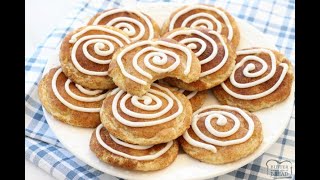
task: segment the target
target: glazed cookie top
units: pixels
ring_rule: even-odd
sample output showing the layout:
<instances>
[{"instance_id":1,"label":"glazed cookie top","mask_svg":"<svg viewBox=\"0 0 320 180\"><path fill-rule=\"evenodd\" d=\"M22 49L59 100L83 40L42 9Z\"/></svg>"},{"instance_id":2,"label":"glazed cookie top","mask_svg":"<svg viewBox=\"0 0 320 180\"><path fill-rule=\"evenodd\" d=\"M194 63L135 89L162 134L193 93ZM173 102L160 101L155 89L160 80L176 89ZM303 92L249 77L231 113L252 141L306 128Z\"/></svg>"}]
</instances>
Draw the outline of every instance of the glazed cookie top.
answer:
<instances>
[{"instance_id":1,"label":"glazed cookie top","mask_svg":"<svg viewBox=\"0 0 320 180\"><path fill-rule=\"evenodd\" d=\"M251 49L246 49L237 51L236 65L229 79L221 84L222 88L230 95L238 99L246 100L250 100L257 99L267 96L277 90L277 89L283 82L286 75L288 74L292 76L291 64L284 56L277 52L264 48L253 48Z\"/></svg>"},{"instance_id":2,"label":"glazed cookie top","mask_svg":"<svg viewBox=\"0 0 320 180\"><path fill-rule=\"evenodd\" d=\"M215 7L215 6L199 4L191 5L184 6L180 8L170 15L170 19L164 24L162 31L162 35L166 32L171 31L176 28L183 27L192 27L190 28L200 27L207 28L211 30L214 30L223 35L227 37L228 40L232 43L234 47L237 47L239 43L240 35L236 22L230 14L221 8Z\"/></svg>"},{"instance_id":3,"label":"glazed cookie top","mask_svg":"<svg viewBox=\"0 0 320 180\"><path fill-rule=\"evenodd\" d=\"M61 58L70 58L75 68L82 73L87 75L98 76L107 76L108 74L109 63L110 63L113 53L119 48L130 43L130 39L121 31L112 27L100 26L86 26L78 29L66 36L61 46Z\"/></svg>"},{"instance_id":4,"label":"glazed cookie top","mask_svg":"<svg viewBox=\"0 0 320 180\"><path fill-rule=\"evenodd\" d=\"M119 88L112 90L108 96L109 100L112 95L112 113L114 118L119 122L126 126L135 127L145 127L159 125L165 123L174 119L180 115L183 111L183 106L180 100L167 88L154 83L153 83L150 90L144 95L140 97L132 95Z\"/></svg>"},{"instance_id":5,"label":"glazed cookie top","mask_svg":"<svg viewBox=\"0 0 320 180\"><path fill-rule=\"evenodd\" d=\"M253 133L255 128L254 121L250 115L247 112L235 107L219 105L212 105L201 108L193 113L191 128L183 134L183 138L190 144L194 146L208 150L214 153L218 152L216 146L227 146L239 144L247 141L251 137Z\"/></svg>"},{"instance_id":6,"label":"glazed cookie top","mask_svg":"<svg viewBox=\"0 0 320 180\"><path fill-rule=\"evenodd\" d=\"M178 28L165 34L164 37L176 40L177 41L182 44L184 44L194 52L198 58L200 62L201 66L201 71L200 78L211 74L219 70L226 62L228 60L229 54L228 48L221 34L220 34L215 31L204 28L193 28L195 29L187 28Z\"/></svg>"},{"instance_id":7,"label":"glazed cookie top","mask_svg":"<svg viewBox=\"0 0 320 180\"><path fill-rule=\"evenodd\" d=\"M61 68L54 68L55 71L51 81L52 85L52 89L54 94L61 103L67 107L73 110L83 112L97 113L100 112L102 101L107 95L107 92L102 90L91 90L84 88L80 85L74 83L63 74Z\"/></svg>"},{"instance_id":8,"label":"glazed cookie top","mask_svg":"<svg viewBox=\"0 0 320 180\"><path fill-rule=\"evenodd\" d=\"M89 22L88 24L97 25L103 25L112 26L118 28L122 30L130 37L131 41L146 40L155 38L159 37L159 28L156 22L147 15L143 13L136 10L124 9L111 9L99 13L92 18Z\"/></svg>"},{"instance_id":9,"label":"glazed cookie top","mask_svg":"<svg viewBox=\"0 0 320 180\"><path fill-rule=\"evenodd\" d=\"M158 39L148 40L135 42L122 48L115 53L111 62L109 70L109 74L113 79L116 85L132 94L141 96L141 95L145 94L150 87L151 83L159 79L166 77L174 77L186 82L191 82L197 80L200 75L200 64L198 59L190 49L184 45L180 44L174 40L162 38Z\"/></svg>"}]
</instances>

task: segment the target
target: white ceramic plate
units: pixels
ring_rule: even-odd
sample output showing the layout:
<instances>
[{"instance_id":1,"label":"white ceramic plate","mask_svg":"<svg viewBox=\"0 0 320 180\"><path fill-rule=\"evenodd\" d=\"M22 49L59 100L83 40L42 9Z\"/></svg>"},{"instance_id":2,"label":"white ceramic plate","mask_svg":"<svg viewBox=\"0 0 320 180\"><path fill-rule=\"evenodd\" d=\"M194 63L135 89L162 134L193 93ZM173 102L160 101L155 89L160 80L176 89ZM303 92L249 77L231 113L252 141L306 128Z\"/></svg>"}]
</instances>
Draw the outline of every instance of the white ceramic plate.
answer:
<instances>
[{"instance_id":1,"label":"white ceramic plate","mask_svg":"<svg viewBox=\"0 0 320 180\"><path fill-rule=\"evenodd\" d=\"M252 154L247 157L233 163L229 163L224 165L212 165L200 162L190 157L184 153L180 153L175 161L168 167L162 170L151 172L145 172L131 171L109 165L101 162L89 148L89 143L92 132L95 129L89 129L74 127L63 123L55 119L44 110L44 115L51 128L57 137L64 146L77 157L89 165L99 170L108 174L127 179L185 179L204 179L222 175L237 169L251 162L267 151L270 146L275 143L283 132L289 121L294 102L294 87L289 97L289 98L283 102L272 107L254 113L259 117L263 125L264 139L259 148ZM257 46L277 49L268 37L244 21L237 19L241 35L239 49L247 47ZM161 25L173 10L180 6L176 4L160 4L144 5L140 4L137 9L146 13L155 19ZM44 74L53 67L59 65L58 56L57 54L49 58ZM209 96L204 105L215 104L219 104L210 91Z\"/></svg>"}]
</instances>

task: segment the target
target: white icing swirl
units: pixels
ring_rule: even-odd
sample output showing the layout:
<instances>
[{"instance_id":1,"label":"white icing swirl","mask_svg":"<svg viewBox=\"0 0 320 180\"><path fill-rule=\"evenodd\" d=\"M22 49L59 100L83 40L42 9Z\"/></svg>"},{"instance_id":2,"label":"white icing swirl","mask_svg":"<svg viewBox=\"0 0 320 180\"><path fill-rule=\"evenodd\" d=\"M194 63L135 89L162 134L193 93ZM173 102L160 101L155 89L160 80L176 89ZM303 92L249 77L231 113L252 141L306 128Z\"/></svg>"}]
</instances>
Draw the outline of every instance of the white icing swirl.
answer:
<instances>
[{"instance_id":1,"label":"white icing swirl","mask_svg":"<svg viewBox=\"0 0 320 180\"><path fill-rule=\"evenodd\" d=\"M69 42L74 44L71 51L71 59L75 67L81 72L88 75L100 76L104 76L109 75L107 71L102 72L87 70L82 67L77 60L76 55L77 50L80 44L83 43L82 50L83 54L88 60L93 62L99 64L105 65L110 63L111 59L103 59L101 60L94 57L88 52L88 46L94 43L94 53L100 56L107 56L112 55L115 51L115 47L113 43L118 44L120 48L125 45L120 39L124 40L126 43L130 43L130 40L124 35L118 32L103 27L97 26L87 26L79 32L73 35L69 41ZM105 32L113 35L114 36L101 34L89 35L83 36L78 39L78 37L91 30L95 30Z\"/></svg>"},{"instance_id":2,"label":"white icing swirl","mask_svg":"<svg viewBox=\"0 0 320 180\"><path fill-rule=\"evenodd\" d=\"M143 23L136 19L132 17L127 17L117 16L105 24L108 26L113 26L117 28L121 29L130 37L132 41L136 41L141 40L146 32L146 28L145 28ZM93 25L98 25L102 19L103 19L114 14L124 12L132 13L137 16L141 18L148 28L149 35L148 39L150 39L154 38L154 31L152 23L149 18L140 12L135 10L123 9L112 9L101 14L94 20ZM133 24L139 28L138 30L136 29L135 28L132 24Z\"/></svg>"},{"instance_id":3,"label":"white icing swirl","mask_svg":"<svg viewBox=\"0 0 320 180\"><path fill-rule=\"evenodd\" d=\"M197 91L191 91L186 97L190 100L192 98L199 92ZM178 91L183 94L185 90L181 89Z\"/></svg>"},{"instance_id":4,"label":"white icing swirl","mask_svg":"<svg viewBox=\"0 0 320 180\"><path fill-rule=\"evenodd\" d=\"M136 156L130 155L120 151L116 150L109 146L103 141L101 137L100 132L103 127L103 126L101 123L96 129L96 136L99 143L101 145L106 149L111 152L120 156L131 159L144 161L145 160L151 160L155 159L159 157L165 153L172 147L173 143L173 141L168 142L164 148L163 148L159 151L153 154L141 156ZM131 144L124 142L109 134L110 138L117 144L128 148L139 150L144 150L154 147L152 146L144 146Z\"/></svg>"},{"instance_id":5,"label":"white icing swirl","mask_svg":"<svg viewBox=\"0 0 320 180\"><path fill-rule=\"evenodd\" d=\"M206 143L194 140L187 131L183 134L183 138L190 144L194 146L206 149L215 153L218 151L214 145L221 146L228 146L242 143L248 140L252 136L254 129L254 123L251 117L242 110L238 108L234 107L227 106L221 105L210 105L212 106L207 106L200 109L193 113L192 123L191 125L192 129L197 136L202 140L206 142ZM217 137L228 137L234 134L239 130L240 126L240 121L238 117L231 113L223 110L229 110L234 111L240 114L246 121L248 125L248 130L245 136L238 139L221 141L207 136L201 131L197 125L198 120L203 117L205 117L205 125L206 129L213 135ZM234 125L229 131L223 132L218 131L212 127L211 122L213 118L217 119L216 124L219 126L224 126L228 123L227 118L231 119L234 123ZM220 110L213 110L211 109L216 108Z\"/></svg>"},{"instance_id":6,"label":"white icing swirl","mask_svg":"<svg viewBox=\"0 0 320 180\"><path fill-rule=\"evenodd\" d=\"M73 110L84 112L99 112L100 110L100 108L92 108L80 107L72 104L67 101L62 97L58 91L57 86L57 80L58 76L62 73L62 69L60 67L55 73L52 79L52 88L53 92L60 102L69 108ZM73 99L84 102L95 102L103 100L107 95L107 93L102 94L98 96L92 97L86 97L80 96L76 94L71 91L69 86L70 86L71 81L72 80L68 79L67 80L64 87L68 95L72 97ZM82 87L81 85L75 84L75 85L79 90L81 92L87 95L96 95L102 92L101 90L89 90Z\"/></svg>"},{"instance_id":7,"label":"white icing swirl","mask_svg":"<svg viewBox=\"0 0 320 180\"><path fill-rule=\"evenodd\" d=\"M182 104L176 96L168 89L157 84L153 83L152 86L158 89L151 88L144 96L140 97L129 94L119 88L116 89L111 92L111 95L115 95L112 104L112 113L116 120L123 124L127 126L134 127L143 127L152 126L164 123L172 120L177 117L183 112L183 108ZM151 119L152 121L140 122L136 122L130 121L124 118L119 114L118 109L118 104L119 104L121 112L131 117L144 120L147 119ZM131 110L126 107L126 101L130 99L133 106L140 109L145 111L149 111L151 113L138 113ZM170 111L174 105L175 102L178 106L177 111L172 114L165 117L159 118L164 115ZM164 98L168 103L163 109L163 102L159 97ZM150 104L155 101L155 104ZM143 100L143 103L139 102ZM157 110L159 112L153 112ZM122 94L124 96L121 98ZM152 119L157 119L153 120Z\"/></svg>"},{"instance_id":8,"label":"white icing swirl","mask_svg":"<svg viewBox=\"0 0 320 180\"><path fill-rule=\"evenodd\" d=\"M80 85L79 84L75 84L75 85L79 90L81 92L88 95L96 95L103 92L103 90L88 90L84 88Z\"/></svg>"},{"instance_id":9,"label":"white icing swirl","mask_svg":"<svg viewBox=\"0 0 320 180\"><path fill-rule=\"evenodd\" d=\"M69 95L73 98L80 101L85 102L95 102L103 100L106 96L106 94L102 94L98 96L92 97L86 97L80 96L76 94L71 91L69 86L71 82L71 81L69 78L65 83L65 89L68 95ZM82 86L77 84L77 89L80 86L84 89ZM86 92L91 92L88 90L86 90ZM84 94L86 94L85 92Z\"/></svg>"},{"instance_id":10,"label":"white icing swirl","mask_svg":"<svg viewBox=\"0 0 320 180\"><path fill-rule=\"evenodd\" d=\"M237 51L237 55L247 55L237 63L230 77L230 83L234 86L238 88L247 88L259 85L271 79L275 74L277 66L276 62L276 58L274 54L271 50L262 48L256 48L258 49L241 50ZM256 55L248 55L251 54L256 54L258 53L266 53L270 55L271 61L271 69L269 73L265 76L252 82L244 83L238 83L235 79L235 73L240 67L244 65L245 62L250 61L255 61L259 62L262 66L262 68L256 72L252 73L251 71L255 70L256 66L252 63L247 64L243 71L244 76L251 78L256 78L262 75L268 71L268 66L264 59L261 58ZM278 64L283 67L282 72L277 82L269 89L260 93L251 95L244 95L234 92L227 87L225 83L221 84L222 88L229 94L234 97L240 99L248 100L257 99L268 95L275 91L279 87L287 73L288 69L288 65L285 63Z\"/></svg>"},{"instance_id":11,"label":"white icing swirl","mask_svg":"<svg viewBox=\"0 0 320 180\"><path fill-rule=\"evenodd\" d=\"M182 24L181 27L187 27L185 26L189 23L188 22L199 17L204 17L208 18L213 21L216 25L217 26L217 30L215 30L219 33L221 33L222 29L222 26L220 21L215 18L215 17L210 14L206 13L199 13L192 16L190 16L185 19ZM201 24L205 24L207 26L204 26L206 28L213 30L213 25L209 20L205 19L199 19L195 21L189 26L192 28L199 27L199 25ZM200 26L200 27L204 27L202 26Z\"/></svg>"},{"instance_id":12,"label":"white icing swirl","mask_svg":"<svg viewBox=\"0 0 320 180\"><path fill-rule=\"evenodd\" d=\"M181 35L189 35L194 34L200 36L201 38L195 37L185 38L178 42L184 44L195 52L196 56L199 58L203 53L208 51L207 49L207 45L204 40L200 39L202 38L204 39L209 42L212 47L212 51L210 55L204 59L199 59L201 65L205 64L213 60L216 56L218 52L218 47L216 42L209 36L199 30L195 29L190 29L186 30L179 30L172 33L167 36L167 38L169 38L173 39L178 36ZM216 66L206 71L202 72L201 71L200 77L203 77L211 74L219 70L226 62L228 58L229 54L228 48L227 47L223 39L220 34L214 31L209 31L209 33L217 37L221 43L224 49L224 54L223 58L220 63ZM198 49L195 43L199 43L200 47L198 51L196 53L194 49Z\"/></svg>"},{"instance_id":13,"label":"white icing swirl","mask_svg":"<svg viewBox=\"0 0 320 180\"><path fill-rule=\"evenodd\" d=\"M227 38L231 41L233 37L233 31L232 26L228 17L223 11L215 7L203 5L192 5L185 8L181 10L175 14L170 22L169 27L169 31L173 30L176 22L178 18L187 13L190 11L198 9L212 11L220 16L223 20L228 30L228 34ZM215 23L217 27L216 31L221 34L222 28L221 22L213 15L208 13L203 12L199 12L191 15L184 19L180 27L186 27L189 22L195 20L195 21L189 26L193 28L198 26L201 25L200 27L205 27L209 29L213 30L213 24L211 23Z\"/></svg>"},{"instance_id":14,"label":"white icing swirl","mask_svg":"<svg viewBox=\"0 0 320 180\"><path fill-rule=\"evenodd\" d=\"M143 60L145 66L151 71L158 73L164 73L174 71L181 63L180 55L172 51L158 48L153 46L159 45L178 50L183 52L187 56L184 74L185 75L189 74L191 67L192 59L192 55L190 51L187 47L181 45L159 40L159 41L144 40L146 41L140 41L129 45L124 48L118 55L116 59L117 63L119 66L123 75L128 78L138 83L143 85L147 85L146 81L131 74L127 72L123 64L122 59L125 54L132 50L136 49L142 46L146 46L139 51L135 54L132 60L132 65L136 71L148 79L152 79L153 77L151 74L141 68L138 64L138 60L141 55L146 54ZM175 62L168 67L164 68L160 68L159 66L165 66L167 63L168 55L174 58ZM154 66L149 62L151 61L158 66Z\"/></svg>"}]
</instances>

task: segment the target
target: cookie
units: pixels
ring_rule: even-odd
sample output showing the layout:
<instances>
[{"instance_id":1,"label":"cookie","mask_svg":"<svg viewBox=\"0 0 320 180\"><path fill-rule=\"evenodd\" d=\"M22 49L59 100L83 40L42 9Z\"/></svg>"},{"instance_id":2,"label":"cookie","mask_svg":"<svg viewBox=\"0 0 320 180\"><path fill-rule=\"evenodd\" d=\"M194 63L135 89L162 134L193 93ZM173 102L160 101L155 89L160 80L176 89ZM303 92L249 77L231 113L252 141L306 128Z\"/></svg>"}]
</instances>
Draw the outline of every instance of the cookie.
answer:
<instances>
[{"instance_id":1,"label":"cookie","mask_svg":"<svg viewBox=\"0 0 320 180\"><path fill-rule=\"evenodd\" d=\"M152 83L157 80L167 77L172 77L180 79L185 82L189 83L198 80L200 73L200 62L194 53L186 46L178 43L177 41L163 38L159 39L148 40L135 42L120 49L113 55L109 70L109 76L113 78L113 80L117 86L131 94L141 96L145 94L149 90Z\"/></svg>"},{"instance_id":2,"label":"cookie","mask_svg":"<svg viewBox=\"0 0 320 180\"><path fill-rule=\"evenodd\" d=\"M164 168L170 165L177 157L179 148L178 144L176 140L170 141L166 143L148 146L144 146L132 144L127 143L120 140L113 136L101 125L92 133L90 144L90 148L96 155L100 160L106 163L123 168L131 170L146 171L150 171L159 170Z\"/></svg>"},{"instance_id":3,"label":"cookie","mask_svg":"<svg viewBox=\"0 0 320 180\"><path fill-rule=\"evenodd\" d=\"M201 108L193 114L191 127L179 139L181 146L186 153L192 157L206 163L213 164L223 164L236 161L251 154L259 147L263 140L263 135L261 122L259 120L255 115L235 107L219 105L212 105Z\"/></svg>"},{"instance_id":4,"label":"cookie","mask_svg":"<svg viewBox=\"0 0 320 180\"><path fill-rule=\"evenodd\" d=\"M181 28L175 29L165 34L164 37L176 40L180 43L184 44L188 47L195 53L199 60L201 65L201 71L199 80L190 83L186 83L178 79L172 78L166 78L165 81L170 84L177 87L191 91L201 91L209 89L220 84L228 78L232 72L235 65L235 60L236 56L235 51L225 37L215 31L204 28L196 28L192 29L183 27L185 28Z\"/></svg>"},{"instance_id":5,"label":"cookie","mask_svg":"<svg viewBox=\"0 0 320 180\"><path fill-rule=\"evenodd\" d=\"M41 80L39 84L38 89L39 98L43 106L54 118L70 125L81 127L92 128L96 127L101 123L99 114L103 99L107 96L107 92L100 90L91 90L83 88L82 86L74 83L63 74L61 68L57 67L50 70Z\"/></svg>"},{"instance_id":6,"label":"cookie","mask_svg":"<svg viewBox=\"0 0 320 180\"><path fill-rule=\"evenodd\" d=\"M191 121L192 107L187 97L177 91L171 91L167 88L154 83L153 83L150 90L145 95L140 97L132 95L119 88L115 89L109 93L103 102L100 114L101 121L110 134L126 142L134 144L145 145L152 145L171 141L182 135L185 130L190 126Z\"/></svg>"},{"instance_id":7,"label":"cookie","mask_svg":"<svg viewBox=\"0 0 320 180\"><path fill-rule=\"evenodd\" d=\"M90 89L111 89L115 87L115 85L112 80L108 75L108 69L113 53L119 48L130 43L131 42L128 36L123 33L124 32L114 27L100 26L85 26L71 32L66 36L62 42L60 50L60 61L62 69L66 76L78 84Z\"/></svg>"},{"instance_id":8,"label":"cookie","mask_svg":"<svg viewBox=\"0 0 320 180\"><path fill-rule=\"evenodd\" d=\"M264 48L251 48L237 51L236 65L230 77L222 84L213 88L213 92L220 103L239 107L251 111L255 111L272 106L285 100L290 94L294 77L291 63L284 55L277 51Z\"/></svg>"}]
</instances>

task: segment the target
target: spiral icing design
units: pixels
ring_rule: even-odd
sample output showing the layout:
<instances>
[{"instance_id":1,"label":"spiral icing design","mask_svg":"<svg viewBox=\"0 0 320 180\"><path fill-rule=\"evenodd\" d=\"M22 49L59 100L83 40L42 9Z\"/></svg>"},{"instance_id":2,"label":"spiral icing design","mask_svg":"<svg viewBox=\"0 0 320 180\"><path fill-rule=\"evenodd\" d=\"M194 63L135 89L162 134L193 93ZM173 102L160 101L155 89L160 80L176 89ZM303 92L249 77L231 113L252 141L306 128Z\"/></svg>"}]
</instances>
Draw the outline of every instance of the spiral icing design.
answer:
<instances>
[{"instance_id":1,"label":"spiral icing design","mask_svg":"<svg viewBox=\"0 0 320 180\"><path fill-rule=\"evenodd\" d=\"M96 129L95 134L96 132L97 141L98 139L99 144L109 151L117 155L127 158L137 160L142 160L140 161L147 160L151 160L155 159L159 157L165 153L172 147L173 143L173 141L169 141L163 148L156 152L152 154L141 156L137 156L131 155L121 151L117 150L113 148L103 141L100 132L102 128L104 128L102 124L100 124ZM132 149L141 150L145 150L149 149L153 147L153 145L149 146L136 145L134 144L127 143L118 139L112 135L108 133L108 135L111 139L113 142L117 144L117 146L121 146Z\"/></svg>"},{"instance_id":2,"label":"spiral icing design","mask_svg":"<svg viewBox=\"0 0 320 180\"><path fill-rule=\"evenodd\" d=\"M152 126L164 123L172 120L179 116L183 112L183 108L182 104L178 98L167 88L161 86L157 84L153 83L150 90L144 95L140 97L129 94L119 88L114 89L111 93L111 95L115 95L112 101L112 112L115 119L121 123L127 126L134 127L143 127ZM121 113L138 120L132 121L125 118ZM127 108L127 103L131 103L134 109ZM172 110L175 105L176 107L173 113Z\"/></svg>"},{"instance_id":3,"label":"spiral icing design","mask_svg":"<svg viewBox=\"0 0 320 180\"><path fill-rule=\"evenodd\" d=\"M228 106L218 105L210 105L212 106L207 106L200 109L193 113L191 128L197 137L205 142L201 142L192 138L189 134L188 130L183 134L183 138L191 145L211 151L214 153L218 152L216 146L228 146L242 143L248 140L252 135L254 131L254 124L253 120L247 113L242 110L238 108ZM245 121L248 125L248 129L246 133L243 137L237 139L227 140L221 140L221 138L225 138L233 135L237 133L241 127L241 122L239 118L235 114L235 113L240 115ZM227 125L233 121L233 127L227 131L217 131L212 124L212 120L218 126L222 127ZM205 134L198 126L198 121L202 121L205 126L205 130L215 137L217 137L220 139L210 137Z\"/></svg>"},{"instance_id":4,"label":"spiral icing design","mask_svg":"<svg viewBox=\"0 0 320 180\"><path fill-rule=\"evenodd\" d=\"M213 65L210 69L206 70L202 69L202 71L199 77L203 77L211 74L219 70L225 64L228 59L228 50L227 46L222 37L218 32L212 30L205 33L198 29L179 29L181 30L174 31L167 36L167 38L175 39L176 40L190 48L196 55L200 61L201 66L208 63L212 61L218 61L217 65ZM219 50L224 52L220 52L225 55L220 59L216 59ZM218 48L218 44L222 44L223 48ZM217 43L213 37L217 37L218 41ZM207 53L210 52L212 53Z\"/></svg>"},{"instance_id":5,"label":"spiral icing design","mask_svg":"<svg viewBox=\"0 0 320 180\"><path fill-rule=\"evenodd\" d=\"M107 95L107 93L101 90L90 90L85 88L80 85L74 83L69 79L65 78L66 80L63 87L59 87L57 86L58 82L57 81L60 75L65 77L65 76L62 72L62 68L59 68L55 73L52 79L52 88L54 95L58 98L60 102L69 108L76 111L85 112L98 112L100 111L100 107L86 107L75 105L67 101L60 93L61 91L65 91L67 96L68 95L73 99L78 101L82 104L84 103L88 103L88 105L93 102L98 102L103 100ZM73 91L69 86L74 86ZM83 94L84 95L79 95L79 94Z\"/></svg>"},{"instance_id":6,"label":"spiral icing design","mask_svg":"<svg viewBox=\"0 0 320 180\"><path fill-rule=\"evenodd\" d=\"M95 18L92 24L95 25L103 25L112 26L118 28L122 30L129 36L132 41L144 40L151 39L155 37L155 34L152 22L151 21L147 16L140 12L135 10L123 9L112 9L102 13ZM143 36L147 33L148 33L148 37L146 38Z\"/></svg>"},{"instance_id":7,"label":"spiral icing design","mask_svg":"<svg viewBox=\"0 0 320 180\"><path fill-rule=\"evenodd\" d=\"M182 64L181 53L183 53L186 57L186 63L183 73L184 75L188 75L190 73L192 60L192 52L186 47L182 45L161 40L153 41L147 40L145 41L140 41L129 45L122 49L120 53L116 56L116 61L121 70L122 74L126 77L137 83L144 85L148 84L145 79L153 80L151 79L155 78L147 71L150 71L159 74L164 73L171 72L178 68ZM130 51L136 51L132 59L132 63L130 63L125 67L123 62L123 58L126 54L133 53ZM131 73L129 73L127 69L131 69L132 67L139 74L143 76L143 78L139 78ZM143 58L143 65L146 66L142 68L138 63L138 60ZM173 58L174 62L171 63Z\"/></svg>"},{"instance_id":8,"label":"spiral icing design","mask_svg":"<svg viewBox=\"0 0 320 180\"><path fill-rule=\"evenodd\" d=\"M87 26L80 31L74 34L69 41L73 46L71 52L71 58L72 62L76 68L76 69L85 74L89 75L100 76L104 76L108 75L108 65L110 62L113 54L118 48L130 43L129 38L122 34L114 30L100 26ZM94 63L96 67L100 67L100 69L104 69L103 71L99 71L91 70L85 68L79 63L78 59L80 59L83 61L90 61ZM94 31L96 33L91 33Z\"/></svg>"},{"instance_id":9,"label":"spiral icing design","mask_svg":"<svg viewBox=\"0 0 320 180\"><path fill-rule=\"evenodd\" d=\"M233 35L233 29L230 21L228 17L225 12L215 7L211 6L202 5L198 4L199 5L191 5L184 8L178 11L172 18L169 24L169 31L170 31L176 28L183 27L192 27L190 28L200 27L207 28L211 30L214 30L221 34L222 32L223 26L227 26L226 27L228 34L226 35L228 40L232 41ZM186 16L187 13L191 12L193 11L194 12L190 15ZM212 14L216 14L218 16L216 16ZM213 28L216 27L215 29Z\"/></svg>"},{"instance_id":10,"label":"spiral icing design","mask_svg":"<svg viewBox=\"0 0 320 180\"><path fill-rule=\"evenodd\" d=\"M272 78L274 78L277 68L277 60L275 54L271 50L263 48L258 48L254 49L243 50L237 51L237 56L244 55L244 57L238 61L229 79L230 83L233 87L241 89L248 88L260 85L265 83ZM221 84L222 88L229 94L234 97L240 99L249 100L261 98L270 94L276 90L280 86L286 75L288 71L288 64L284 63L281 63L278 65L282 67L282 71L280 76L277 80L275 84L274 83L270 89L264 89L261 93L246 95L248 94L240 94L231 90L225 83ZM251 80L247 82L238 82L235 78L239 76L238 73L247 78ZM267 63L266 59L257 56L262 53L266 54L270 57L271 63Z\"/></svg>"}]
</instances>

